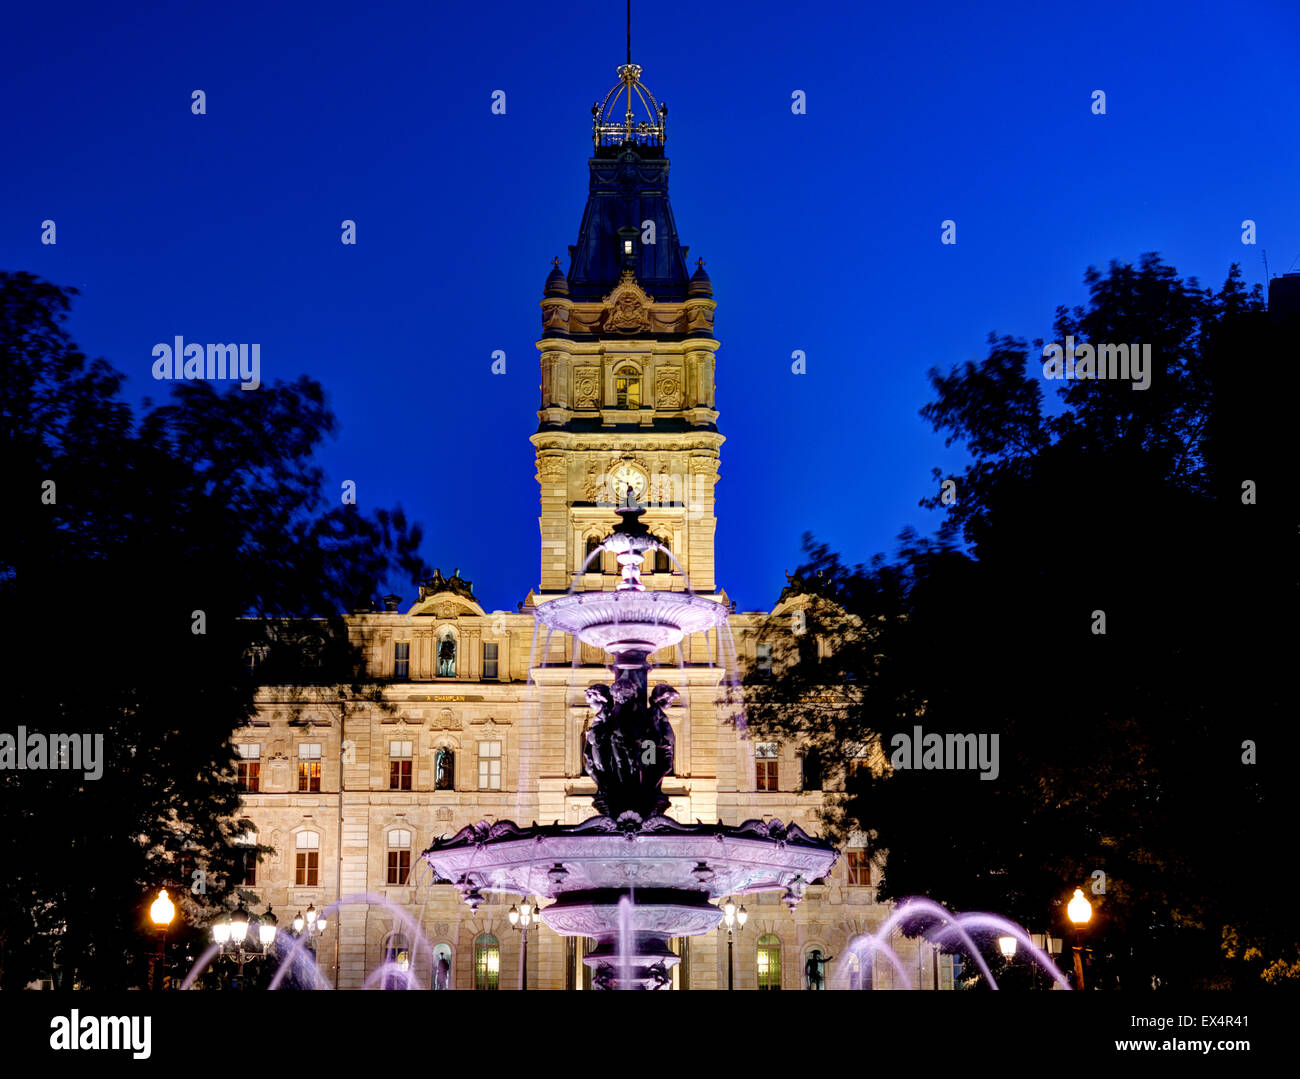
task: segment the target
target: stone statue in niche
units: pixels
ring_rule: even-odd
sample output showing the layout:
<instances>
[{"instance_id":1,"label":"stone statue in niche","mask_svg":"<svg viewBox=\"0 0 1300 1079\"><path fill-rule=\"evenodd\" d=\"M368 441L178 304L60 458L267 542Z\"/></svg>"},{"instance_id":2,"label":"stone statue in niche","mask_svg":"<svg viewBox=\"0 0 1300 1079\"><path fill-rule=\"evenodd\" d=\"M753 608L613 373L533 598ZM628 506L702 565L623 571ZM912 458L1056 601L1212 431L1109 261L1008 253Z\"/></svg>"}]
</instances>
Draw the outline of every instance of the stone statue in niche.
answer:
<instances>
[{"instance_id":1,"label":"stone statue in niche","mask_svg":"<svg viewBox=\"0 0 1300 1079\"><path fill-rule=\"evenodd\" d=\"M437 659L437 675L443 677L450 677L456 675L456 641L453 635L447 633L439 640Z\"/></svg>"},{"instance_id":2,"label":"stone statue in niche","mask_svg":"<svg viewBox=\"0 0 1300 1079\"><path fill-rule=\"evenodd\" d=\"M805 967L806 984L809 990L823 990L825 985L825 965L833 960L834 956L823 956L820 949L814 948L809 954Z\"/></svg>"},{"instance_id":3,"label":"stone statue in niche","mask_svg":"<svg viewBox=\"0 0 1300 1079\"><path fill-rule=\"evenodd\" d=\"M434 767L434 784L435 790L454 790L454 753L451 748L443 746L438 748L435 752Z\"/></svg>"}]
</instances>

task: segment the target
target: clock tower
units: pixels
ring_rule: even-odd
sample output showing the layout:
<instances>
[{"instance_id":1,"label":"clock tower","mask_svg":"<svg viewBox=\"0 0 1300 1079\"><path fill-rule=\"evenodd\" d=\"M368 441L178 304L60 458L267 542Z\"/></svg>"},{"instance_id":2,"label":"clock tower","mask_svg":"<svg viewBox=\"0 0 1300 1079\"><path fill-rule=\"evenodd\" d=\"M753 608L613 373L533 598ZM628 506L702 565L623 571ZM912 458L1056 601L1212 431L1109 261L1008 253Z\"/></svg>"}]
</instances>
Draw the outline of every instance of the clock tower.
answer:
<instances>
[{"instance_id":1,"label":"clock tower","mask_svg":"<svg viewBox=\"0 0 1300 1079\"><path fill-rule=\"evenodd\" d=\"M692 274L687 265L688 248L680 244L668 194L668 162L664 150L667 111L640 81L641 67L629 63L618 68L620 80L593 110L593 154L589 161L589 194L566 276L556 259L542 298L541 389L538 430L533 436L540 493L541 572L538 598L567 590L597 544L615 528L614 508L631 497L647 509L643 521L674 551L679 567L660 555L649 556L642 578L648 588L682 590L689 584L698 593L714 593L714 492L723 437L716 427L712 286L701 259ZM596 555L587 568L582 588L615 588L618 578L612 556Z\"/></svg>"}]
</instances>

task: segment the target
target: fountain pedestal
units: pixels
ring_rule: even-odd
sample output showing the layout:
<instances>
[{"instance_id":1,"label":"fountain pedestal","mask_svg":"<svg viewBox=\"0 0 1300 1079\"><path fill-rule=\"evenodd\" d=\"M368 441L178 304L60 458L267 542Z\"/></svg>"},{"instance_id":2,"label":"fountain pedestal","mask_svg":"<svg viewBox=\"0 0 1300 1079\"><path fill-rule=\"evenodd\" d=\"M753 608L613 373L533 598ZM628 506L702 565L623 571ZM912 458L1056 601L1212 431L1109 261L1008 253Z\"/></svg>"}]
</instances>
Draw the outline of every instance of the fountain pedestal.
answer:
<instances>
[{"instance_id":1,"label":"fountain pedestal","mask_svg":"<svg viewBox=\"0 0 1300 1079\"><path fill-rule=\"evenodd\" d=\"M659 545L640 521L642 509L631 501L619 511L624 523L602 546L617 553L623 578L614 592L571 593L537 607L540 622L603 648L611 657L612 684L589 685L585 693L595 712L583 756L598 789L593 803L600 814L580 824L521 827L509 821L468 826L451 838L436 840L423 856L441 878L453 881L472 910L488 892L536 896L554 901L538 910L541 921L559 935L592 937L598 943L585 959L599 988L662 988L671 984L671 967L681 960L669 949L670 938L699 935L715 928L723 916L714 899L780 889L792 910L811 881L828 875L839 853L794 825L752 819L738 826L683 824L659 814L670 804L660 785L673 766L674 736L664 711L677 699L677 690L663 682L648 691L649 655L694 633L726 625L727 610L719 603L690 593L646 592L639 575L642 559Z\"/></svg>"}]
</instances>

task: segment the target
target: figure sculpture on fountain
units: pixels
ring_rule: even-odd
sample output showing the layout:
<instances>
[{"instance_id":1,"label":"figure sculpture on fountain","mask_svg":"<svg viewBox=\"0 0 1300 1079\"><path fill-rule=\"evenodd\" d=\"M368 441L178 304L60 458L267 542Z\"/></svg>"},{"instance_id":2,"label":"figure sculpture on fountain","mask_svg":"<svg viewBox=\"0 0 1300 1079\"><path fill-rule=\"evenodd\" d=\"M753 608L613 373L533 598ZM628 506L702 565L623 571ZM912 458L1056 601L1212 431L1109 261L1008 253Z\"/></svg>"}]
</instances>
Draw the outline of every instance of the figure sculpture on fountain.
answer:
<instances>
[{"instance_id":1,"label":"figure sculpture on fountain","mask_svg":"<svg viewBox=\"0 0 1300 1079\"><path fill-rule=\"evenodd\" d=\"M611 685L597 684L587 687L586 698L594 713L583 747L584 765L598 786L592 802L599 813L616 819L628 810L644 818L664 813L671 801L660 789L663 778L673 770L675 738L665 710L680 698L676 689L661 682L651 693L648 708L637 672L624 670Z\"/></svg>"}]
</instances>

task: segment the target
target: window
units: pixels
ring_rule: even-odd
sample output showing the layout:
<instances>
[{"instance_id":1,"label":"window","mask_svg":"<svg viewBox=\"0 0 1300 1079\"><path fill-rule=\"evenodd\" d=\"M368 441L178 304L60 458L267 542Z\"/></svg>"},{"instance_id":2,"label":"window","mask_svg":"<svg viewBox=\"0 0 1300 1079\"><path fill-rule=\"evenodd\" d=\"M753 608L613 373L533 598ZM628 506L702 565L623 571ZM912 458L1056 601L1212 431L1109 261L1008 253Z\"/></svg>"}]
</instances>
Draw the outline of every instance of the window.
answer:
<instances>
[{"instance_id":1,"label":"window","mask_svg":"<svg viewBox=\"0 0 1300 1079\"><path fill-rule=\"evenodd\" d=\"M319 852L320 838L317 832L299 832L296 839L295 886L314 887L318 885L319 871Z\"/></svg>"},{"instance_id":2,"label":"window","mask_svg":"<svg viewBox=\"0 0 1300 1079\"><path fill-rule=\"evenodd\" d=\"M772 647L770 643L760 642L756 644L756 667L759 678L770 679L772 675Z\"/></svg>"},{"instance_id":3,"label":"window","mask_svg":"<svg viewBox=\"0 0 1300 1079\"><path fill-rule=\"evenodd\" d=\"M455 769L454 750L449 747L443 746L435 749L434 762L434 790L455 790Z\"/></svg>"},{"instance_id":4,"label":"window","mask_svg":"<svg viewBox=\"0 0 1300 1079\"><path fill-rule=\"evenodd\" d=\"M387 870L386 884L391 885L404 885L407 881L410 872L411 858L411 831L404 829L394 829L388 833Z\"/></svg>"},{"instance_id":5,"label":"window","mask_svg":"<svg viewBox=\"0 0 1300 1079\"><path fill-rule=\"evenodd\" d=\"M242 864L242 872L241 887L255 887L257 883L257 866L258 856L256 850L246 850L241 852Z\"/></svg>"},{"instance_id":6,"label":"window","mask_svg":"<svg viewBox=\"0 0 1300 1079\"><path fill-rule=\"evenodd\" d=\"M474 946L475 990L497 990L499 986L499 974L500 960L499 943L496 937L490 934L485 933L476 938Z\"/></svg>"},{"instance_id":7,"label":"window","mask_svg":"<svg viewBox=\"0 0 1300 1079\"><path fill-rule=\"evenodd\" d=\"M257 841L256 832L250 827L236 839L236 843L249 849L241 850L241 876L240 885L246 887L255 887L257 882L256 875L256 870L258 859L258 852L254 849Z\"/></svg>"},{"instance_id":8,"label":"window","mask_svg":"<svg viewBox=\"0 0 1300 1079\"><path fill-rule=\"evenodd\" d=\"M680 958L680 962L672 967L672 990L689 990L689 937L679 937L670 939L669 946Z\"/></svg>"},{"instance_id":9,"label":"window","mask_svg":"<svg viewBox=\"0 0 1300 1079\"><path fill-rule=\"evenodd\" d=\"M846 860L848 871L848 884L856 886L871 886L870 862L866 849L853 848L846 851Z\"/></svg>"},{"instance_id":10,"label":"window","mask_svg":"<svg viewBox=\"0 0 1300 1079\"><path fill-rule=\"evenodd\" d=\"M590 536L585 539L583 564L578 569L586 567L585 572L598 573L603 572L602 557L597 557L587 566L587 560L591 558L603 541L600 537Z\"/></svg>"},{"instance_id":11,"label":"window","mask_svg":"<svg viewBox=\"0 0 1300 1079\"><path fill-rule=\"evenodd\" d=\"M802 759L802 790L807 791L817 791L822 789L823 785L822 765L820 753L815 749L809 749Z\"/></svg>"},{"instance_id":12,"label":"window","mask_svg":"<svg viewBox=\"0 0 1300 1079\"><path fill-rule=\"evenodd\" d=\"M617 371L615 377L615 407L627 409L639 409L641 404L641 377L635 368L628 366Z\"/></svg>"},{"instance_id":13,"label":"window","mask_svg":"<svg viewBox=\"0 0 1300 1079\"><path fill-rule=\"evenodd\" d=\"M479 790L501 790L501 744L498 740L492 742L478 742Z\"/></svg>"},{"instance_id":14,"label":"window","mask_svg":"<svg viewBox=\"0 0 1300 1079\"><path fill-rule=\"evenodd\" d=\"M766 934L759 938L757 949L758 990L779 990L781 986L781 955L779 938L773 934Z\"/></svg>"},{"instance_id":15,"label":"window","mask_svg":"<svg viewBox=\"0 0 1300 1079\"><path fill-rule=\"evenodd\" d=\"M241 744L236 747L240 757L237 766L239 784L244 791L254 793L259 792L260 776L260 745L251 745Z\"/></svg>"},{"instance_id":16,"label":"window","mask_svg":"<svg viewBox=\"0 0 1300 1079\"><path fill-rule=\"evenodd\" d=\"M866 942L866 938L859 938L851 942L845 961L848 973L849 989L854 990L873 990L873 963L874 955L871 947Z\"/></svg>"},{"instance_id":17,"label":"window","mask_svg":"<svg viewBox=\"0 0 1300 1079\"><path fill-rule=\"evenodd\" d=\"M412 750L413 743L409 741L390 741L390 770L389 789L408 791L412 790L412 771L413 767Z\"/></svg>"},{"instance_id":18,"label":"window","mask_svg":"<svg viewBox=\"0 0 1300 1079\"><path fill-rule=\"evenodd\" d=\"M758 743L755 748L756 764L756 781L755 790L760 791L774 791L778 790L779 747L777 743Z\"/></svg>"},{"instance_id":19,"label":"window","mask_svg":"<svg viewBox=\"0 0 1300 1079\"><path fill-rule=\"evenodd\" d=\"M494 680L498 679L498 643L483 643L483 679Z\"/></svg>"},{"instance_id":20,"label":"window","mask_svg":"<svg viewBox=\"0 0 1300 1079\"><path fill-rule=\"evenodd\" d=\"M394 681L407 681L409 677L409 665L410 643L398 641L394 645Z\"/></svg>"},{"instance_id":21,"label":"window","mask_svg":"<svg viewBox=\"0 0 1300 1079\"><path fill-rule=\"evenodd\" d=\"M405 937L395 934L387 940L384 952L384 964L389 968L384 980L384 987L391 990L410 989L410 951Z\"/></svg>"},{"instance_id":22,"label":"window","mask_svg":"<svg viewBox=\"0 0 1300 1079\"><path fill-rule=\"evenodd\" d=\"M847 775L850 780L859 776L867 770L869 765L869 759L867 747L860 743L848 743L845 748L849 756Z\"/></svg>"},{"instance_id":23,"label":"window","mask_svg":"<svg viewBox=\"0 0 1300 1079\"><path fill-rule=\"evenodd\" d=\"M299 745L298 792L319 792L321 788L321 743L305 743Z\"/></svg>"}]
</instances>

